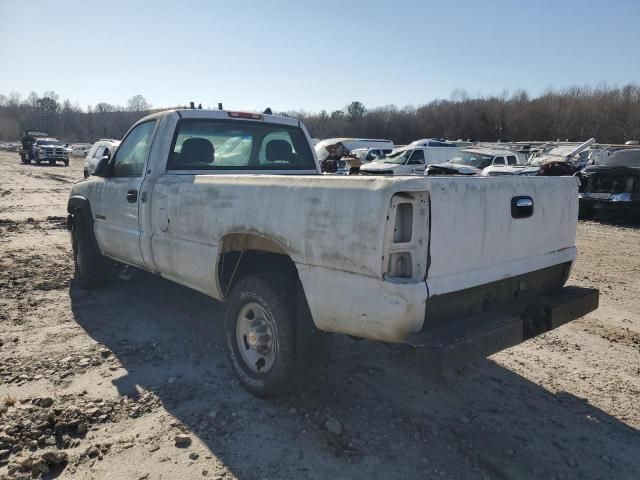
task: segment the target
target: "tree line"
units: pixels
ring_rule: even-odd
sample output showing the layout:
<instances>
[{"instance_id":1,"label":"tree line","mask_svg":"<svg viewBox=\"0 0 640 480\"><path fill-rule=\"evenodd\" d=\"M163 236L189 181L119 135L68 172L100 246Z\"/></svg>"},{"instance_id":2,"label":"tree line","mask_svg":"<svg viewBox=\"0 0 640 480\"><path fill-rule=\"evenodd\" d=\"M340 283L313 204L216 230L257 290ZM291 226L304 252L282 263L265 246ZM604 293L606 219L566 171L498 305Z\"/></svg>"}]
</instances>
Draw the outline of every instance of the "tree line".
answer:
<instances>
[{"instance_id":1,"label":"tree line","mask_svg":"<svg viewBox=\"0 0 640 480\"><path fill-rule=\"evenodd\" d=\"M480 141L561 140L579 141L594 137L601 143L618 143L640 139L640 85L631 84L620 87L596 86L576 86L560 90L550 89L533 98L524 90L492 96L472 96L462 90L454 90L449 99L439 99L417 107L413 106L398 107L394 105L369 108L355 100L343 109L316 113L301 111L279 112L303 120L311 135L316 138L349 137L388 138L401 145L416 139L429 137ZM140 95L130 98L125 108L102 103L83 109L67 100L61 101L55 92L46 92L40 97L33 92L23 99L19 94L0 95L0 139L17 139L25 128L43 128L67 142L94 141L99 138L121 138L131 124L152 110L151 104Z\"/></svg>"},{"instance_id":2,"label":"tree line","mask_svg":"<svg viewBox=\"0 0 640 480\"><path fill-rule=\"evenodd\" d=\"M50 90L41 96L32 91L25 99L18 93L12 92L8 95L0 94L0 140L18 140L25 129L41 129L66 142L93 142L100 138L121 138L133 123L152 111L152 105L140 94L129 99L126 106L119 106L101 102L94 106L90 105L83 109L77 103L73 103L68 99L60 100L59 95Z\"/></svg>"}]
</instances>

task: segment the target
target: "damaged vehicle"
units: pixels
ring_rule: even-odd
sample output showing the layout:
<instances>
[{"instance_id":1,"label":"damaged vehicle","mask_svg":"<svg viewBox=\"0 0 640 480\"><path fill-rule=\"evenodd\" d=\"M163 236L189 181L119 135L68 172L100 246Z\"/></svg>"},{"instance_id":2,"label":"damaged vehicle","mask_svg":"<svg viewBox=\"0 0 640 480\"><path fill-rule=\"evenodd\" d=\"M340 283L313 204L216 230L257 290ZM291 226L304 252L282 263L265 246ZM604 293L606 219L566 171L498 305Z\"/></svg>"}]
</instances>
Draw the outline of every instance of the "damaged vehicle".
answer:
<instances>
[{"instance_id":1,"label":"damaged vehicle","mask_svg":"<svg viewBox=\"0 0 640 480\"><path fill-rule=\"evenodd\" d=\"M458 153L461 149L453 145L444 146L440 145L425 145L417 146L412 144L395 150L391 153L382 158L376 159L360 167L360 175L424 175L427 166L436 163L446 161Z\"/></svg>"},{"instance_id":2,"label":"damaged vehicle","mask_svg":"<svg viewBox=\"0 0 640 480\"><path fill-rule=\"evenodd\" d=\"M575 259L578 197L576 178L380 177L322 175L305 126L296 119L274 115L216 110L175 109L152 114L134 123L113 155L101 157L92 176L73 185L67 205L77 288L96 288L107 284L122 265L142 269L227 303L223 326L228 359L242 386L257 397L272 396L288 391L303 371L327 360L331 332L379 341L401 343L414 350L425 368L445 372L563 325L597 308L598 290L565 286ZM242 149L224 147L241 139Z\"/></svg>"},{"instance_id":3,"label":"damaged vehicle","mask_svg":"<svg viewBox=\"0 0 640 480\"><path fill-rule=\"evenodd\" d=\"M609 212L628 213L640 215L640 149L629 149L615 151L610 157L597 164L587 166L576 175L580 179L579 196L579 209L580 217L586 219L591 218L596 211Z\"/></svg>"},{"instance_id":4,"label":"damaged vehicle","mask_svg":"<svg viewBox=\"0 0 640 480\"><path fill-rule=\"evenodd\" d=\"M391 140L381 139L351 138L333 138L322 140L315 143L314 148L323 173L354 174L358 174L361 165L371 160L368 154L362 155L363 150L378 152L378 159L393 151L394 145Z\"/></svg>"},{"instance_id":5,"label":"damaged vehicle","mask_svg":"<svg viewBox=\"0 0 640 480\"><path fill-rule=\"evenodd\" d=\"M509 150L498 150L486 148L465 148L448 161L444 163L439 163L431 165L427 168L426 175L478 175L482 174L484 169L493 165L509 166L518 164L518 154Z\"/></svg>"},{"instance_id":6,"label":"damaged vehicle","mask_svg":"<svg viewBox=\"0 0 640 480\"><path fill-rule=\"evenodd\" d=\"M594 137L581 144L577 145L575 144L563 145L552 144L542 145L539 150L531 155L525 165L492 165L486 168L481 175L490 176L515 175L532 176L571 176L584 167L589 157L588 149L596 142Z\"/></svg>"}]
</instances>

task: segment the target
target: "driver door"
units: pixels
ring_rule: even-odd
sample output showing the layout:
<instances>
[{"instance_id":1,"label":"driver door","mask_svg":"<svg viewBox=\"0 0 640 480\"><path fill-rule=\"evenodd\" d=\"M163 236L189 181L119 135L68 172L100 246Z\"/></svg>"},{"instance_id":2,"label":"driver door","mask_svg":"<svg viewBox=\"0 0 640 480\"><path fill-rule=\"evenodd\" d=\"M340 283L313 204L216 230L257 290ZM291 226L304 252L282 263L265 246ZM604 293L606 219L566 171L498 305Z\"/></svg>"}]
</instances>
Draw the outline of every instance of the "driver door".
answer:
<instances>
[{"instance_id":1,"label":"driver door","mask_svg":"<svg viewBox=\"0 0 640 480\"><path fill-rule=\"evenodd\" d=\"M411 155L409 159L407 164L410 168L410 174L424 174L425 168L425 158L423 150L414 150Z\"/></svg>"},{"instance_id":2,"label":"driver door","mask_svg":"<svg viewBox=\"0 0 640 480\"><path fill-rule=\"evenodd\" d=\"M97 189L95 202L92 202L94 218L94 229L97 241L103 254L126 263L144 267L144 263L140 243L139 208L139 190L144 177L145 167L150 150L157 121L152 120L138 125L129 132L111 159L109 174Z\"/></svg>"}]
</instances>

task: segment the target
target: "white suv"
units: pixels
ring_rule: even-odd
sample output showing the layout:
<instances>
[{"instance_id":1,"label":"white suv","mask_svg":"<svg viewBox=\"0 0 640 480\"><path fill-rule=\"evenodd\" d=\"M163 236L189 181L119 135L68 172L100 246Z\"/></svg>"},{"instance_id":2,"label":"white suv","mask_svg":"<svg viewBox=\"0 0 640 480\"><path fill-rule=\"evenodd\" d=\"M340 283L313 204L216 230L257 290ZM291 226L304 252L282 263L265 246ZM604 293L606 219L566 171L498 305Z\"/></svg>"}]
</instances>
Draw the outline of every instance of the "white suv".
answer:
<instances>
[{"instance_id":1,"label":"white suv","mask_svg":"<svg viewBox=\"0 0 640 480\"><path fill-rule=\"evenodd\" d=\"M120 143L120 140L110 139L101 139L95 142L87 154L84 167L84 177L85 179L94 173L98 161L104 156L111 157Z\"/></svg>"}]
</instances>

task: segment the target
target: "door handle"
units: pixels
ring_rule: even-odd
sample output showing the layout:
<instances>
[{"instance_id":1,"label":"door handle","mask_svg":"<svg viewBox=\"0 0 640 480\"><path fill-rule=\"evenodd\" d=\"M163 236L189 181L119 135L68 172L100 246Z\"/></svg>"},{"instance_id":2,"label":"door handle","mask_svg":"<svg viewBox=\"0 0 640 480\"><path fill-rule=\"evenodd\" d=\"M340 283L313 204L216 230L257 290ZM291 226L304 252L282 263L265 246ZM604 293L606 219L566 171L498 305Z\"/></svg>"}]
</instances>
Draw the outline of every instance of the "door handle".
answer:
<instances>
[{"instance_id":1,"label":"door handle","mask_svg":"<svg viewBox=\"0 0 640 480\"><path fill-rule=\"evenodd\" d=\"M128 202L131 203L136 203L138 195L138 194L137 190L129 190L126 197Z\"/></svg>"},{"instance_id":2,"label":"door handle","mask_svg":"<svg viewBox=\"0 0 640 480\"><path fill-rule=\"evenodd\" d=\"M532 216L534 211L534 203L532 198L527 196L521 196L519 197L513 197L511 201L511 214L513 218L527 218Z\"/></svg>"}]
</instances>

